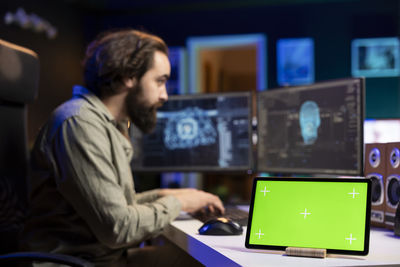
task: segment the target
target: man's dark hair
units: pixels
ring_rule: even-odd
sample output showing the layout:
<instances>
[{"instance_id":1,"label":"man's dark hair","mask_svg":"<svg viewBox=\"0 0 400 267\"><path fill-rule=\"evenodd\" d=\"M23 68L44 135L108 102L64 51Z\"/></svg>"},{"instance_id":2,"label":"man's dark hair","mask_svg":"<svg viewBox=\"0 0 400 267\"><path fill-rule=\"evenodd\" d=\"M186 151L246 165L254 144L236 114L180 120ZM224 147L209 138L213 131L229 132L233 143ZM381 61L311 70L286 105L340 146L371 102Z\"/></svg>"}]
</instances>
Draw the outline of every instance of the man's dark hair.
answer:
<instances>
[{"instance_id":1,"label":"man's dark hair","mask_svg":"<svg viewBox=\"0 0 400 267\"><path fill-rule=\"evenodd\" d=\"M162 39L154 35L131 29L104 33L100 35L88 45L83 63L84 67L84 81L87 88L100 97L109 96L116 93L124 78L136 78L138 82L142 77L153 65L153 57L155 52L158 51L168 54L168 48Z\"/></svg>"}]
</instances>

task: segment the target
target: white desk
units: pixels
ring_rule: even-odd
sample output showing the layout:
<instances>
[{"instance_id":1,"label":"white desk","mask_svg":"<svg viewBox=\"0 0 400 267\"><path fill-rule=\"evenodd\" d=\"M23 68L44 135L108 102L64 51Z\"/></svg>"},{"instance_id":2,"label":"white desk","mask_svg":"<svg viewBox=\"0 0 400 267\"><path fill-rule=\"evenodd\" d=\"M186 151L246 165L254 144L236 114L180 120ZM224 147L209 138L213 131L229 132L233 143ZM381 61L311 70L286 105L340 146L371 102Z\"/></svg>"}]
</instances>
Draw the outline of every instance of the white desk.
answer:
<instances>
[{"instance_id":1,"label":"white desk","mask_svg":"<svg viewBox=\"0 0 400 267\"><path fill-rule=\"evenodd\" d=\"M316 258L294 257L286 256L283 251L272 251L248 249L244 247L245 241L245 228L242 235L238 236L206 236L198 234L198 228L203 224L199 221L194 219L176 221L172 222L166 229L163 236L181 248L201 263L207 266L312 266L351 266L362 265L366 266L387 265L400 266L400 237L395 236L393 232L385 229L375 228L371 230L370 239L370 248L368 256L352 256L328 254L327 258L323 259Z\"/></svg>"}]
</instances>

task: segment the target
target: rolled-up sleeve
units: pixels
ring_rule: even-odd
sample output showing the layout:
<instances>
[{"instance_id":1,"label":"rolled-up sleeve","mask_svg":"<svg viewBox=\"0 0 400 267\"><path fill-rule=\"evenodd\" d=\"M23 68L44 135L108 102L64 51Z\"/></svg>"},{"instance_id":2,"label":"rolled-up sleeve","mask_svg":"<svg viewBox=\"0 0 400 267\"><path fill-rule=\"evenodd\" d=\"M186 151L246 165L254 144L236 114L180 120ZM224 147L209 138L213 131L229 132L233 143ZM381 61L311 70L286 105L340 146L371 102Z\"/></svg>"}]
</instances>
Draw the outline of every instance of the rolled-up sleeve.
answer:
<instances>
[{"instance_id":1,"label":"rolled-up sleeve","mask_svg":"<svg viewBox=\"0 0 400 267\"><path fill-rule=\"evenodd\" d=\"M169 196L157 198L157 191L153 191L146 194L139 194L139 198L132 204L128 202L125 196L126 192L121 175L117 169L114 162L117 158L110 142L110 133L107 128L92 121L86 121L79 117L72 117L64 122L52 139L51 144L56 181L58 190L84 220L99 241L110 248L119 248L128 246L138 243L159 232L178 215L181 208L180 203L175 197Z\"/></svg>"},{"instance_id":2,"label":"rolled-up sleeve","mask_svg":"<svg viewBox=\"0 0 400 267\"><path fill-rule=\"evenodd\" d=\"M155 189L151 190L143 192L136 194L137 199L138 203L142 203L151 202L156 200L160 197L159 193L159 189Z\"/></svg>"}]
</instances>

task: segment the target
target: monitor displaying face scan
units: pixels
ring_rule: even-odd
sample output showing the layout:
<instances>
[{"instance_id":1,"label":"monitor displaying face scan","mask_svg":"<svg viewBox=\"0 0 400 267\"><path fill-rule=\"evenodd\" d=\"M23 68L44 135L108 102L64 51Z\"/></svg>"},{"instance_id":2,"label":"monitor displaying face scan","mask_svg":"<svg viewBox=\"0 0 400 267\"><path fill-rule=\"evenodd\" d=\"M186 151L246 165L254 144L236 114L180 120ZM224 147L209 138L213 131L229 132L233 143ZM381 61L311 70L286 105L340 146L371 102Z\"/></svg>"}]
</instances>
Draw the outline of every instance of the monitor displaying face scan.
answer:
<instances>
[{"instance_id":1,"label":"monitor displaying face scan","mask_svg":"<svg viewBox=\"0 0 400 267\"><path fill-rule=\"evenodd\" d=\"M300 174L353 175L351 176L363 175L363 133L364 111L364 98L365 82L363 78L349 78L317 83L307 86L274 89L257 93L258 120L257 171L263 172Z\"/></svg>"},{"instance_id":2,"label":"monitor displaying face scan","mask_svg":"<svg viewBox=\"0 0 400 267\"><path fill-rule=\"evenodd\" d=\"M242 92L240 93L226 93L170 96L168 101L157 111L157 124L155 130L151 134L143 135L134 125L129 129L134 151L132 166L133 171L246 171L252 169L251 114L251 92Z\"/></svg>"}]
</instances>

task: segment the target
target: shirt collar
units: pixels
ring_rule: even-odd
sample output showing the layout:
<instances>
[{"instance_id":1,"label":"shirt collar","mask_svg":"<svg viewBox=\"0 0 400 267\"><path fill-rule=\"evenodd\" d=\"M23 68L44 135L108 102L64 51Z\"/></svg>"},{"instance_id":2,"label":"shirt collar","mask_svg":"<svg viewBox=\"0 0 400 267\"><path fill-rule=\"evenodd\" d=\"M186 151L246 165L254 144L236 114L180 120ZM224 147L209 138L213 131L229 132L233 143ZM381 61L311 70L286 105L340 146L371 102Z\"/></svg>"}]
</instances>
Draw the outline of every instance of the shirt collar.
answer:
<instances>
[{"instance_id":1,"label":"shirt collar","mask_svg":"<svg viewBox=\"0 0 400 267\"><path fill-rule=\"evenodd\" d=\"M104 104L93 92L84 87L76 84L73 88L73 98L84 98L92 105L96 108L96 110L102 114L106 120L110 121L117 129L120 128L119 131L121 133L120 138L126 154L129 159L132 159L133 154L133 150L132 145L129 139L125 137L128 136L128 131L126 127L127 125L127 121L121 122L120 121L120 125L117 125L117 122L106 106ZM124 134L123 131L125 132L126 136Z\"/></svg>"},{"instance_id":2,"label":"shirt collar","mask_svg":"<svg viewBox=\"0 0 400 267\"><path fill-rule=\"evenodd\" d=\"M82 86L78 85L74 85L76 86L73 86L73 98L84 98L90 103L94 106L95 106L97 110L99 110L106 119L111 122L115 125L117 125L116 121L114 117L110 112L108 109L100 99L92 92L86 88Z\"/></svg>"}]
</instances>

